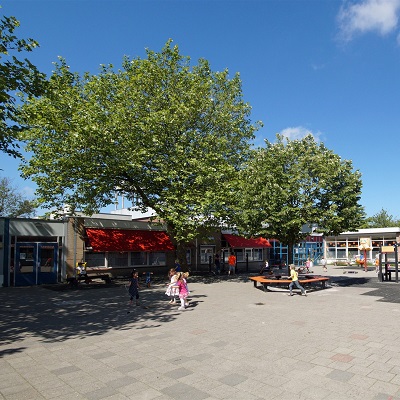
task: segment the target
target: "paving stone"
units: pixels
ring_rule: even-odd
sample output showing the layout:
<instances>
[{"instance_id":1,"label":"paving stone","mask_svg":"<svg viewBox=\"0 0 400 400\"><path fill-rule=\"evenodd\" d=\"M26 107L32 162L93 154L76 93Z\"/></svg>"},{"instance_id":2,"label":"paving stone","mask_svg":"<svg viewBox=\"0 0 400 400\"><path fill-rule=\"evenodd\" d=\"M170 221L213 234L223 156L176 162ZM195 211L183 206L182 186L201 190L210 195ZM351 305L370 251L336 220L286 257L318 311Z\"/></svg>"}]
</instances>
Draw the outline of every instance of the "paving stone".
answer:
<instances>
[{"instance_id":1,"label":"paving stone","mask_svg":"<svg viewBox=\"0 0 400 400\"><path fill-rule=\"evenodd\" d=\"M235 373L224 376L224 377L219 379L220 382L226 385L234 386L239 384L247 379L247 377L236 373Z\"/></svg>"},{"instance_id":2,"label":"paving stone","mask_svg":"<svg viewBox=\"0 0 400 400\"><path fill-rule=\"evenodd\" d=\"M338 370L334 370L332 371L326 375L327 377L338 381L345 382L349 381L354 375L355 374L350 372Z\"/></svg>"},{"instance_id":3,"label":"paving stone","mask_svg":"<svg viewBox=\"0 0 400 400\"><path fill-rule=\"evenodd\" d=\"M165 376L170 378L177 379L184 377L188 375L191 375L193 372L185 368L180 368L173 370L166 373L165 372Z\"/></svg>"},{"instance_id":4,"label":"paving stone","mask_svg":"<svg viewBox=\"0 0 400 400\"><path fill-rule=\"evenodd\" d=\"M376 400L400 397L400 349L391 342L400 338L392 333L400 330L400 308L398 314L379 296L370 295L377 289L371 284L339 286L310 294L307 298L288 298L285 293L257 291L245 277L238 276L229 280L210 281L205 285L203 280L189 282L194 301L190 312L180 313L165 306L164 285L142 291L143 297L153 306L128 315L121 305L126 303L126 295L119 287L74 291L74 300L87 305L94 304L92 312L78 314L74 304L64 304L60 316L45 314L49 304L69 300L71 292L61 294L44 288L33 288L34 295L20 296L21 291L31 292L29 287L17 292L11 288L0 288L0 304L11 303L15 311L12 321L0 306L1 332L17 332L19 341L0 347L0 399L15 400L28 396L32 399L100 399L121 400L130 399L249 400L274 399L291 400ZM25 308L26 299L35 306L30 319L26 319ZM80 320L79 331L74 331L72 322ZM48 330L53 337L45 336Z\"/></svg>"},{"instance_id":5,"label":"paving stone","mask_svg":"<svg viewBox=\"0 0 400 400\"><path fill-rule=\"evenodd\" d=\"M85 397L89 400L95 400L107 398L107 397L116 395L117 393L114 388L108 387L104 387L106 388L103 388L88 392L85 393Z\"/></svg>"},{"instance_id":6,"label":"paving stone","mask_svg":"<svg viewBox=\"0 0 400 400\"><path fill-rule=\"evenodd\" d=\"M210 396L206 392L193 388L183 383L179 383L163 389L162 392L167 395L176 400L185 400L189 399L194 400L201 400L206 399Z\"/></svg>"}]
</instances>

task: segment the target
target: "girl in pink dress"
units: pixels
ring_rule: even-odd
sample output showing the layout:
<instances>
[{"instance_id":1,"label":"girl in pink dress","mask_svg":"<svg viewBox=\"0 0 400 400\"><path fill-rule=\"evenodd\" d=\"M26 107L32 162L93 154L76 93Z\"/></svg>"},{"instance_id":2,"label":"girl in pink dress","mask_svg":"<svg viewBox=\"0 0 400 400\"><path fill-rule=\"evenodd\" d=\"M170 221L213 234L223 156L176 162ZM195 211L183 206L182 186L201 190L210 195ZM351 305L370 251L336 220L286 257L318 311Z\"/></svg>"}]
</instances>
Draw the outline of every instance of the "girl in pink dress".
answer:
<instances>
[{"instance_id":1,"label":"girl in pink dress","mask_svg":"<svg viewBox=\"0 0 400 400\"><path fill-rule=\"evenodd\" d=\"M189 294L189 293L186 281L183 273L179 273L177 281L175 285L174 286L178 287L179 291L179 296L181 304L181 306L177 309L180 310L185 310L186 306L188 305L187 298Z\"/></svg>"}]
</instances>

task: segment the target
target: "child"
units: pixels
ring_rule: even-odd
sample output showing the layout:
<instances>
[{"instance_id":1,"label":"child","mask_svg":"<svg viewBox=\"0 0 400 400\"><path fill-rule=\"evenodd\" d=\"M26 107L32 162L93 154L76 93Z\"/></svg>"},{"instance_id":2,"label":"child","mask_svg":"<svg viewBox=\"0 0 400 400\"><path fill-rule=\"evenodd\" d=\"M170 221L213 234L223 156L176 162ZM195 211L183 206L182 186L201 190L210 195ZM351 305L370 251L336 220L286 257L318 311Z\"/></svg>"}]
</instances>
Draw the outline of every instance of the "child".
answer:
<instances>
[{"instance_id":1,"label":"child","mask_svg":"<svg viewBox=\"0 0 400 400\"><path fill-rule=\"evenodd\" d=\"M178 276L174 268L171 268L168 275L170 282L166 291L165 294L169 296L170 298L169 304L175 304L176 302L176 298L179 294L179 288L173 285L175 285L176 284Z\"/></svg>"},{"instance_id":2,"label":"child","mask_svg":"<svg viewBox=\"0 0 400 400\"><path fill-rule=\"evenodd\" d=\"M321 259L321 264L323 268L323 272L327 272L327 261L323 255Z\"/></svg>"},{"instance_id":3,"label":"child","mask_svg":"<svg viewBox=\"0 0 400 400\"><path fill-rule=\"evenodd\" d=\"M185 310L187 303L188 305L186 298L187 300L188 293L187 286L183 273L179 273L177 281L174 285L174 286L179 288L179 295L181 306L177 309L180 310Z\"/></svg>"},{"instance_id":4,"label":"child","mask_svg":"<svg viewBox=\"0 0 400 400\"><path fill-rule=\"evenodd\" d=\"M152 276L153 272L143 272L144 276L145 274L145 280L146 278L145 282L147 287L150 288L151 286L151 274Z\"/></svg>"},{"instance_id":5,"label":"child","mask_svg":"<svg viewBox=\"0 0 400 400\"><path fill-rule=\"evenodd\" d=\"M306 291L300 284L298 280L298 274L296 270L295 271L295 267L292 263L290 266L290 277L292 281L289 286L289 292L290 290L289 296L293 296L292 289L295 284L297 288L301 290L302 295L307 296L307 292Z\"/></svg>"},{"instance_id":6,"label":"child","mask_svg":"<svg viewBox=\"0 0 400 400\"><path fill-rule=\"evenodd\" d=\"M187 279L189 276L189 272L186 272L181 275L183 275L183 279L186 286L187 294L188 297L190 293L187 283ZM189 301L187 297L186 297L185 302L185 306L186 308L189 304Z\"/></svg>"},{"instance_id":7,"label":"child","mask_svg":"<svg viewBox=\"0 0 400 400\"><path fill-rule=\"evenodd\" d=\"M130 303L128 304L132 305L133 303L133 298L135 297L137 307L139 304L139 289L138 272L135 270L133 270L132 273L129 286Z\"/></svg>"}]
</instances>

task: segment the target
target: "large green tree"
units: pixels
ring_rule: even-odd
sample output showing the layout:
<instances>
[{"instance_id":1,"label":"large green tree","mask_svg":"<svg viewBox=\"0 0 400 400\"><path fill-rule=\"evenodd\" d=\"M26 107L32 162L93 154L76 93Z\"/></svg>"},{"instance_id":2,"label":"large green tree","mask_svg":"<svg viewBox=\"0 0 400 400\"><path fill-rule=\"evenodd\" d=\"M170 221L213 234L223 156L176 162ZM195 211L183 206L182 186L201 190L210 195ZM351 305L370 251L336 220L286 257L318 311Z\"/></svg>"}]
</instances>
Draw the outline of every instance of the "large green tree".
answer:
<instances>
[{"instance_id":1,"label":"large green tree","mask_svg":"<svg viewBox=\"0 0 400 400\"><path fill-rule=\"evenodd\" d=\"M292 246L302 240L307 234L301 231L304 225L317 224L319 232L336 235L346 230L358 228L364 215L363 207L359 204L362 184L360 172L353 170L351 161L343 159L321 143L317 143L311 134L300 140L290 140L278 134L275 144L265 140L265 147L255 150L247 168L242 171L238 194L237 225L242 232L252 235L263 235L276 239L289 246L289 261L292 262Z\"/></svg>"},{"instance_id":2,"label":"large green tree","mask_svg":"<svg viewBox=\"0 0 400 400\"><path fill-rule=\"evenodd\" d=\"M30 96L36 96L41 94L43 89L43 80L44 76L27 58L21 59L17 58L15 54L23 52L30 52L39 44L31 38L27 39L19 39L14 33L20 24L16 18L3 16L0 22L0 151L8 154L14 157L20 157L21 155L19 150L18 137L21 128L17 121L17 109L16 105L18 92L22 92Z\"/></svg>"},{"instance_id":3,"label":"large green tree","mask_svg":"<svg viewBox=\"0 0 400 400\"><path fill-rule=\"evenodd\" d=\"M386 210L382 208L379 212L375 214L371 217L366 218L365 223L364 221L363 227L368 228L379 228L396 227L400 226L400 221L394 217L395 216L389 214Z\"/></svg>"},{"instance_id":4,"label":"large green tree","mask_svg":"<svg viewBox=\"0 0 400 400\"><path fill-rule=\"evenodd\" d=\"M30 129L26 131L27 150L33 155L22 167L23 175L32 179L38 184L37 195L42 204L51 207L60 207L64 203L90 214L114 202L116 191L134 202L137 209L153 208L178 242L185 242L195 236L199 226L212 226L226 218L224 212L237 174L249 153L250 142L258 125L249 120L251 107L242 100L241 80L238 74L230 78L227 70L212 73L208 61L200 59L197 65L190 67L190 58L181 55L178 48L168 41L160 53L147 50L147 58L124 59L122 69L115 71L112 66L103 66L98 75L86 74L82 77L70 71L64 60L60 60L48 82L46 94L39 99L27 98L23 110L23 121Z\"/></svg>"},{"instance_id":5,"label":"large green tree","mask_svg":"<svg viewBox=\"0 0 400 400\"><path fill-rule=\"evenodd\" d=\"M11 179L4 177L0 178L0 217L31 217L35 216L36 212L35 208L36 204L34 200L29 199L21 193L17 187L13 185Z\"/></svg>"}]
</instances>

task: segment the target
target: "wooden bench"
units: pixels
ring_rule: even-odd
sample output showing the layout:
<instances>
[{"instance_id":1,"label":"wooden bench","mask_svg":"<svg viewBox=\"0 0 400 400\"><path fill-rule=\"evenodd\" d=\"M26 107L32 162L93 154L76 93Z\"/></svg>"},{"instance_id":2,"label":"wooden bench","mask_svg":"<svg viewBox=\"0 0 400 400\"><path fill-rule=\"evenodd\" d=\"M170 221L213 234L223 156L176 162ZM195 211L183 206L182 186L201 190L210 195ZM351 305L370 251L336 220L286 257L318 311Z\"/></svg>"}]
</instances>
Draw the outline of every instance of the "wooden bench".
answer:
<instances>
[{"instance_id":1,"label":"wooden bench","mask_svg":"<svg viewBox=\"0 0 400 400\"><path fill-rule=\"evenodd\" d=\"M110 274L80 274L75 277L68 277L67 280L68 284L73 287L77 287L79 283L79 282L83 281L87 284L91 283L93 279L100 279L104 281L106 283L111 283L111 279L109 275Z\"/></svg>"},{"instance_id":2,"label":"wooden bench","mask_svg":"<svg viewBox=\"0 0 400 400\"><path fill-rule=\"evenodd\" d=\"M261 283L264 291L267 291L268 286L284 285L288 285L292 282L291 279L283 278L278 279L273 277L259 276L249 277L250 280L253 281L254 287L258 288L258 283ZM301 285L319 283L321 283L321 287L324 288L327 281L330 279L327 277L316 275L308 275L303 277L299 276L298 280Z\"/></svg>"}]
</instances>

